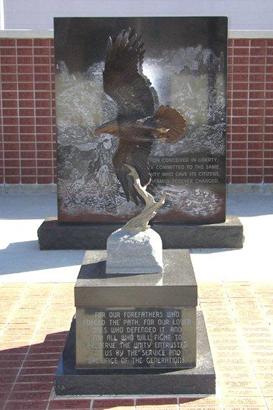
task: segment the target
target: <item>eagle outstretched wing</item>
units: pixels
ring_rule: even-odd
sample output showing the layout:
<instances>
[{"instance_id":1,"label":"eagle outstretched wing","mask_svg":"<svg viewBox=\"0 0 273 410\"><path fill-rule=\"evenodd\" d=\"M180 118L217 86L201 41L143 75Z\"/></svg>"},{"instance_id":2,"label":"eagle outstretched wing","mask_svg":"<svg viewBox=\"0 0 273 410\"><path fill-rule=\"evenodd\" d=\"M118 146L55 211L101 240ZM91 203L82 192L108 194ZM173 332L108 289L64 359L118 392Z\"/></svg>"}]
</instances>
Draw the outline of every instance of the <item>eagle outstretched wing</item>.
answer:
<instances>
[{"instance_id":1,"label":"eagle outstretched wing","mask_svg":"<svg viewBox=\"0 0 273 410\"><path fill-rule=\"evenodd\" d=\"M103 84L105 93L109 95L117 104L118 108L118 118L142 118L153 114L155 109L155 98L157 98L149 80L142 73L142 67L144 52L144 44L139 36L132 28L121 31L114 41L109 37L107 45L105 64L103 75Z\"/></svg>"},{"instance_id":2,"label":"eagle outstretched wing","mask_svg":"<svg viewBox=\"0 0 273 410\"><path fill-rule=\"evenodd\" d=\"M113 158L113 163L117 177L121 184L128 201L133 200L137 205L143 199L136 190L130 169L127 164L136 170L142 186L149 184L151 179L148 160L154 139L158 139L173 143L177 142L185 133L185 121L178 111L168 106L161 106L155 110L158 100L157 95L148 78L143 75L142 67L145 50L141 37L132 28L120 32L114 41L109 37L107 45L103 81L104 92L110 96L117 104L118 112L117 118L97 128L98 133L107 132L119 137L119 146Z\"/></svg>"}]
</instances>

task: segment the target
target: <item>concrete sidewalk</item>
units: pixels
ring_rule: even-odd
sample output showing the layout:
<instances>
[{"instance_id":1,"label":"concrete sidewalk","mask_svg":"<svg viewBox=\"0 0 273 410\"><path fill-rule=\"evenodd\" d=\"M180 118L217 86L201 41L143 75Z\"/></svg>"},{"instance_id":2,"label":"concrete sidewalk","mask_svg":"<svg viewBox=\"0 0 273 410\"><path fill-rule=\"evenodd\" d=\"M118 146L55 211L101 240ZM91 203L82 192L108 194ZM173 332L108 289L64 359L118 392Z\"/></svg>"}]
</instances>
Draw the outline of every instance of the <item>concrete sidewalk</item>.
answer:
<instances>
[{"instance_id":1,"label":"concrete sidewalk","mask_svg":"<svg viewBox=\"0 0 273 410\"><path fill-rule=\"evenodd\" d=\"M36 193L12 192L0 194L0 282L74 282L77 276L84 252L80 251L39 251L37 239L37 230L44 218L57 215L56 202L56 194L52 192L45 193L41 191ZM228 196L227 214L238 216L243 224L245 239L244 248L240 250L230 250L218 249L200 250L196 249L192 251L192 259L196 275L198 281L213 281L217 282L226 281L273 281L272 252L273 212L273 194L251 193L233 193Z\"/></svg>"}]
</instances>

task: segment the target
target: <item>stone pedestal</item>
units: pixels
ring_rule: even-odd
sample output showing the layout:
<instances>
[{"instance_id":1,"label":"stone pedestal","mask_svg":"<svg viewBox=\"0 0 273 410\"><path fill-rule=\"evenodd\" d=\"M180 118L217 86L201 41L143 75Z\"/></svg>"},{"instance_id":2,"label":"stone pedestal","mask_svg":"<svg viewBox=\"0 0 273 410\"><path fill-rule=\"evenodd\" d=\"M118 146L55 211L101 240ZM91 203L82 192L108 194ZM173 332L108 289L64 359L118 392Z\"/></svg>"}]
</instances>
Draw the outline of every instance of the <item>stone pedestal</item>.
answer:
<instances>
[{"instance_id":1,"label":"stone pedestal","mask_svg":"<svg viewBox=\"0 0 273 410\"><path fill-rule=\"evenodd\" d=\"M196 362L196 321L197 287L188 251L174 251L164 251L164 270L162 274L114 275L105 274L105 255L92 252L86 252L86 257L75 287L76 323L76 368L102 368L106 369L141 368L181 368L194 367Z\"/></svg>"},{"instance_id":2,"label":"stone pedestal","mask_svg":"<svg viewBox=\"0 0 273 410\"><path fill-rule=\"evenodd\" d=\"M55 390L57 395L134 395L138 394L147 395L152 394L156 395L187 394L215 394L216 389L215 384L215 372L208 339L204 320L201 312L197 312L197 358L195 367L186 369L130 369L112 370L80 369L76 368L75 361L75 321L73 321L57 371L55 383Z\"/></svg>"},{"instance_id":3,"label":"stone pedestal","mask_svg":"<svg viewBox=\"0 0 273 410\"><path fill-rule=\"evenodd\" d=\"M244 239L243 232L243 226L238 218L233 216L228 216L225 223L194 225L170 224L151 223L152 227L161 237L164 249L169 249L214 248L242 248ZM41 250L74 249L87 249L99 250L106 249L106 242L109 235L120 227L120 224L62 223L58 222L57 218L47 218L41 225L38 230L39 245Z\"/></svg>"},{"instance_id":4,"label":"stone pedestal","mask_svg":"<svg viewBox=\"0 0 273 410\"><path fill-rule=\"evenodd\" d=\"M207 394L215 392L215 374L205 327L202 314L196 312L197 300L197 287L191 262L189 252L184 250L168 250L163 253L164 269L162 274L111 275L105 273L106 261L106 251L87 251L75 288L76 323L73 322L56 377L56 394Z\"/></svg>"}]
</instances>

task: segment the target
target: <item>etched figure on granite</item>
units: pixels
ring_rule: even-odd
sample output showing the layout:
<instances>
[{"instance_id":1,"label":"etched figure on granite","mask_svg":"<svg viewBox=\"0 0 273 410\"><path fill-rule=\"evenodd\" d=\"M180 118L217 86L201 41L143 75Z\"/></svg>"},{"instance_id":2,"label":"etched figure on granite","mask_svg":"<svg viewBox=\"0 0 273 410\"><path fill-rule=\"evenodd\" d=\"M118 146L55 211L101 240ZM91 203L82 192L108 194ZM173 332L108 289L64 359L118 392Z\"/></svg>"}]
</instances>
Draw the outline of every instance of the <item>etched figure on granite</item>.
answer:
<instances>
[{"instance_id":1,"label":"etched figure on granite","mask_svg":"<svg viewBox=\"0 0 273 410\"><path fill-rule=\"evenodd\" d=\"M56 104L58 188L58 222L122 223L139 214L143 206L142 196L135 187L129 166L133 167L139 178L141 186L145 186L158 202L164 193L168 193L165 203L158 211L153 223L198 224L225 222L226 102L226 57L227 26L225 17L208 17L125 17L121 18L55 18Z\"/></svg>"},{"instance_id":2,"label":"etched figure on granite","mask_svg":"<svg viewBox=\"0 0 273 410\"><path fill-rule=\"evenodd\" d=\"M130 27L126 30L122 30L114 41L109 37L107 45L105 64L103 75L103 86L105 93L111 97L117 105L117 118L103 124L95 130L95 135L106 134L111 134L119 139L118 147L113 157L113 164L117 177L120 182L126 196L127 201L132 200L137 206L140 200L146 204L144 211L126 224L126 229L143 230L147 229L149 220L155 215L157 209L165 202L165 193L157 203L147 189L151 181L151 176L148 159L154 140L170 143L175 143L184 136L186 123L182 115L176 110L168 106L157 106L158 96L150 81L142 72L142 68L145 50L141 37Z\"/></svg>"}]
</instances>

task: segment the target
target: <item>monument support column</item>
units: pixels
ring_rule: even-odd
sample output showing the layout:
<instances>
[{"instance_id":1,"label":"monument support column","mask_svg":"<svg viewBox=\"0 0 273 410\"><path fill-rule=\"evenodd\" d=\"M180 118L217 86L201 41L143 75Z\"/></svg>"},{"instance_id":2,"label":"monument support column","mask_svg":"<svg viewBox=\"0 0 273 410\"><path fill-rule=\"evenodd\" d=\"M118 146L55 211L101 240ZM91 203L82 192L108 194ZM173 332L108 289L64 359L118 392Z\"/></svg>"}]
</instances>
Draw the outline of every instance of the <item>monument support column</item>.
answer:
<instances>
[{"instance_id":1,"label":"monument support column","mask_svg":"<svg viewBox=\"0 0 273 410\"><path fill-rule=\"evenodd\" d=\"M106 251L87 251L75 287L75 295L76 317L73 321L56 376L55 390L58 395L75 394L209 394L215 393L215 373L202 312L197 307L197 287L189 253L185 250L165 250L164 255L164 269L162 274L110 275L105 274L106 258Z\"/></svg>"}]
</instances>

